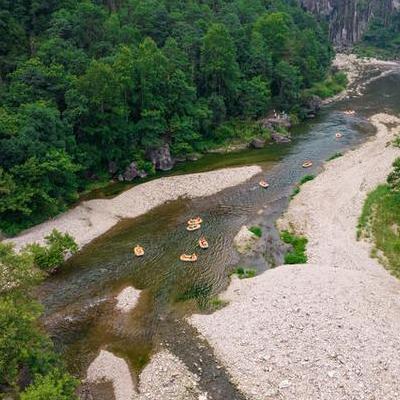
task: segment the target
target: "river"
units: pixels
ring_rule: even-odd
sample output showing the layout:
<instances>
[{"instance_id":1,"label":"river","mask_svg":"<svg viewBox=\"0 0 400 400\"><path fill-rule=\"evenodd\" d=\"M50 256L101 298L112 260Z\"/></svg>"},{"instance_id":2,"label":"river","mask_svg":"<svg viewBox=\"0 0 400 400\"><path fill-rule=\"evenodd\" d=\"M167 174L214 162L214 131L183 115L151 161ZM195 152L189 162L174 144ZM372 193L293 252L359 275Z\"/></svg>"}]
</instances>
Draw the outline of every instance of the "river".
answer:
<instances>
[{"instance_id":1,"label":"river","mask_svg":"<svg viewBox=\"0 0 400 400\"><path fill-rule=\"evenodd\" d=\"M199 386L209 393L211 399L244 399L230 382L226 372L218 366L211 349L185 321L185 316L195 312L212 312L213 299L229 285L229 275L237 265L255 268L260 273L281 263L284 250L274 226L276 219L286 207L295 184L306 174L317 174L326 159L335 154L356 147L375 132L366 118L378 112L400 113L400 73L393 73L370 83L362 96L349 99L327 106L318 116L293 130L291 144L271 145L262 150L249 150L223 155L210 154L198 161L183 165L173 173L197 172L231 166L259 164L263 170L262 176L269 180L269 190L261 190L258 186L259 176L243 184L211 197L189 201L183 199L166 204L139 218L122 222L109 232L93 242L69 261L64 269L41 286L39 296L45 308L45 324L56 344L57 349L62 352L72 373L84 378L88 365L97 355L100 348L105 348L128 361L136 378L153 353L165 346L184 361L189 368L199 376ZM239 257L232 246L233 238L243 224L262 226L263 237L255 253L246 257ZM185 265L179 261L179 255L196 251L199 233L188 233L185 229L186 220L200 214L204 220L201 234L206 236L210 244L210 250L200 253L199 262L193 265ZM115 311L115 296L128 285L143 290L138 305L127 317ZM140 242L146 249L146 256L139 260L132 255L132 246ZM305 159L313 159L314 166L306 171L300 166ZM96 400L110 399L105 388L97 394ZM195 363L200 357L204 360L202 372L196 369ZM355 116L346 116L342 111L350 108L357 112ZM334 137L337 131L344 135L339 141Z\"/></svg>"}]
</instances>

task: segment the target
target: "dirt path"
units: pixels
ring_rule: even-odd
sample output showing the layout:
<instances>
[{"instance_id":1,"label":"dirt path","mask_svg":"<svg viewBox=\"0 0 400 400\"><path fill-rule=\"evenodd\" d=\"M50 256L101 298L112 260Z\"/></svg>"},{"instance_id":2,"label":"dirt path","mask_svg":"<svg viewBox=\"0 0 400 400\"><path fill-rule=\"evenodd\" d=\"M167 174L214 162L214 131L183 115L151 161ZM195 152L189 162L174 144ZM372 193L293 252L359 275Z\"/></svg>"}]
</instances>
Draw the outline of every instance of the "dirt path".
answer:
<instances>
[{"instance_id":1,"label":"dirt path","mask_svg":"<svg viewBox=\"0 0 400 400\"><path fill-rule=\"evenodd\" d=\"M251 399L330 400L376 399L395 400L400 399L400 282L391 276L374 260L369 257L370 245L356 241L356 224L367 193L386 179L394 159L400 155L400 150L387 145L394 135L394 129L389 130L386 124L395 124L399 132L400 120L380 113L371 119L378 129L377 136L356 150L327 164L324 172L314 180L304 185L300 193L292 202L280 225L294 227L296 231L307 236L309 240L308 252L310 263L306 265L277 267L253 279L242 281L234 280L224 297L231 301L229 306L211 315L195 315L190 320L213 346L217 356L226 367L241 390Z\"/></svg>"}]
</instances>

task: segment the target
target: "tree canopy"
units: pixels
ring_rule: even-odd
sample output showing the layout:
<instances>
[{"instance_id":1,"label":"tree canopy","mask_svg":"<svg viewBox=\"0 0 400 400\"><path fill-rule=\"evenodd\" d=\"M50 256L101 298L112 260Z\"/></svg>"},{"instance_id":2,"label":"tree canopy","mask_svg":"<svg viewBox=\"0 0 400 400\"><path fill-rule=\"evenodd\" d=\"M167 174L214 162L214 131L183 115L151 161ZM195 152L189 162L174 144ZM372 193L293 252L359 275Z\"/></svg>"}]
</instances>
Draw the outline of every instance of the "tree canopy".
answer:
<instances>
[{"instance_id":1,"label":"tree canopy","mask_svg":"<svg viewBox=\"0 0 400 400\"><path fill-rule=\"evenodd\" d=\"M224 138L216 134L222 125L233 120L258 119L274 107L289 112L297 110L302 92L325 78L333 54L325 29L293 1L271 0L220 0L216 1L168 0L0 0L0 31L2 35L0 52L0 229L10 234L57 214L72 202L89 181L121 173L133 160L151 171L146 155L149 151L168 143L174 156L200 151L211 141Z\"/></svg>"}]
</instances>

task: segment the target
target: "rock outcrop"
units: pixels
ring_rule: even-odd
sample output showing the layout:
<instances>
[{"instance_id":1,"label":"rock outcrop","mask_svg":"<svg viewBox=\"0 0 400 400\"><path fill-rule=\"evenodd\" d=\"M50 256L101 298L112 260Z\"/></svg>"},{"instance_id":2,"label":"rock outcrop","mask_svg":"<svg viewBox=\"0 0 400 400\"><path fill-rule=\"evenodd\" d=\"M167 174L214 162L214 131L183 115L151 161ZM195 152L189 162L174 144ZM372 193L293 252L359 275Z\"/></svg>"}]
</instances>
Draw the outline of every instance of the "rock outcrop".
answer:
<instances>
[{"instance_id":1,"label":"rock outcrop","mask_svg":"<svg viewBox=\"0 0 400 400\"><path fill-rule=\"evenodd\" d=\"M174 161L172 157L170 152L170 148L168 144L164 144L164 145L158 148L152 149L147 152L147 157L153 164L156 170L167 171L172 169L174 165Z\"/></svg>"},{"instance_id":2,"label":"rock outcrop","mask_svg":"<svg viewBox=\"0 0 400 400\"><path fill-rule=\"evenodd\" d=\"M328 22L329 26L330 37L333 43L338 46L348 46L359 41L366 31L371 20L376 16L382 17L386 22L400 5L399 0L298 0L304 9L308 10Z\"/></svg>"}]
</instances>

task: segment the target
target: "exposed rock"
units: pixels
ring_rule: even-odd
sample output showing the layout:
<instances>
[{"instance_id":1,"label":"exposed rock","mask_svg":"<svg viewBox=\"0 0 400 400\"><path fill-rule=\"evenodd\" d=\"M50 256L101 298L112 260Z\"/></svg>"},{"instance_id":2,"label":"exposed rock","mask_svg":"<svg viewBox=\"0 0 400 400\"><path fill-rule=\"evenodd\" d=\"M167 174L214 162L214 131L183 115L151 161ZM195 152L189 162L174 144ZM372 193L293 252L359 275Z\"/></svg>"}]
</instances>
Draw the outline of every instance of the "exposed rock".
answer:
<instances>
[{"instance_id":1,"label":"exposed rock","mask_svg":"<svg viewBox=\"0 0 400 400\"><path fill-rule=\"evenodd\" d=\"M127 287L123 290L122 290L116 298L117 301L116 308L122 312L126 313L134 309L138 303L141 291L136 289L132 287Z\"/></svg>"},{"instance_id":2,"label":"exposed rock","mask_svg":"<svg viewBox=\"0 0 400 400\"><path fill-rule=\"evenodd\" d=\"M273 117L268 117L260 121L262 127L268 129L272 129L272 130L281 128L286 129L290 129L292 125L291 124L290 117L285 114L282 116L278 115Z\"/></svg>"},{"instance_id":3,"label":"exposed rock","mask_svg":"<svg viewBox=\"0 0 400 400\"><path fill-rule=\"evenodd\" d=\"M310 118L315 117L315 116L318 112L320 110L322 103L322 101L320 97L315 95L313 95L309 97L303 102L302 108L303 106L303 110L309 119Z\"/></svg>"},{"instance_id":4,"label":"exposed rock","mask_svg":"<svg viewBox=\"0 0 400 400\"><path fill-rule=\"evenodd\" d=\"M308 10L324 19L329 21L329 32L331 40L335 45L346 46L358 42L366 31L371 20L376 16L380 16L385 21L389 21L389 18L399 6L399 0L299 0L302 6Z\"/></svg>"},{"instance_id":5,"label":"exposed rock","mask_svg":"<svg viewBox=\"0 0 400 400\"><path fill-rule=\"evenodd\" d=\"M271 135L271 138L274 142L279 143L287 143L291 142L291 140L290 135L286 135L275 131L273 131Z\"/></svg>"},{"instance_id":6,"label":"exposed rock","mask_svg":"<svg viewBox=\"0 0 400 400\"><path fill-rule=\"evenodd\" d=\"M254 148L255 149L259 149L264 148L266 144L266 140L262 138L254 138L250 143L250 147Z\"/></svg>"},{"instance_id":7,"label":"exposed rock","mask_svg":"<svg viewBox=\"0 0 400 400\"><path fill-rule=\"evenodd\" d=\"M174 165L174 162L171 156L169 144L164 144L163 146L156 149L152 149L147 152L147 157L153 164L156 170L167 171L172 169Z\"/></svg>"},{"instance_id":8,"label":"exposed rock","mask_svg":"<svg viewBox=\"0 0 400 400\"><path fill-rule=\"evenodd\" d=\"M253 247L258 240L259 238L253 233L245 226L242 226L242 227L234 239L234 244L237 251L241 254L245 254L250 252L253 248Z\"/></svg>"},{"instance_id":9,"label":"exposed rock","mask_svg":"<svg viewBox=\"0 0 400 400\"><path fill-rule=\"evenodd\" d=\"M134 162L133 162L129 164L122 176L123 180L128 181L128 182L133 180L137 177L139 176L139 172L137 168L137 164Z\"/></svg>"},{"instance_id":10,"label":"exposed rock","mask_svg":"<svg viewBox=\"0 0 400 400\"><path fill-rule=\"evenodd\" d=\"M111 175L115 175L118 169L118 166L116 162L114 161L110 161L108 165L108 171Z\"/></svg>"}]
</instances>

